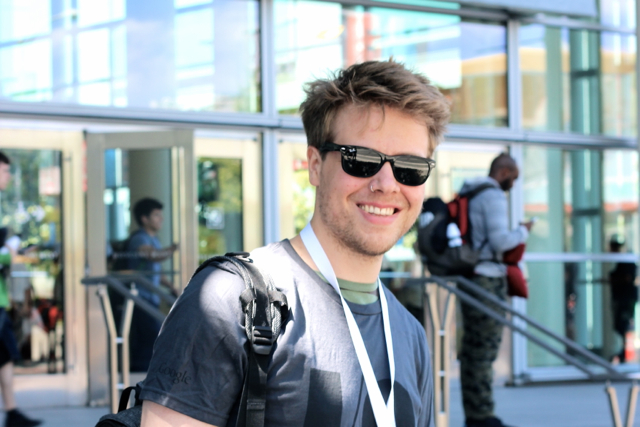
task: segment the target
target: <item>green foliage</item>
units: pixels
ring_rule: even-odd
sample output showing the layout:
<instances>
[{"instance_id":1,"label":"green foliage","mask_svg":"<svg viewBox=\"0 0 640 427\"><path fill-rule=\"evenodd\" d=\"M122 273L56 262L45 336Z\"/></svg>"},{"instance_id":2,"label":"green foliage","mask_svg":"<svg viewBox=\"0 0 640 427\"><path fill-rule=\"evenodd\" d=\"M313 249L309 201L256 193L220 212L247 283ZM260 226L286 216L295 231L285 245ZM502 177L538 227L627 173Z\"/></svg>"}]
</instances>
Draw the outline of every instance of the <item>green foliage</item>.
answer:
<instances>
[{"instance_id":1,"label":"green foliage","mask_svg":"<svg viewBox=\"0 0 640 427\"><path fill-rule=\"evenodd\" d=\"M198 233L200 258L203 260L215 254L222 254L237 246L237 242L228 242L229 239L240 240L239 244L242 245L242 229L240 228L240 234L225 232L235 230L208 228L205 216L207 210L215 209L224 213L225 219L234 214L242 216L242 163L240 159L199 158L198 163L199 177L203 168L213 168L217 175L214 181L208 183L209 188L203 188L206 184L199 178L199 201L198 205L199 219ZM230 245L235 243L235 247Z\"/></svg>"}]
</instances>

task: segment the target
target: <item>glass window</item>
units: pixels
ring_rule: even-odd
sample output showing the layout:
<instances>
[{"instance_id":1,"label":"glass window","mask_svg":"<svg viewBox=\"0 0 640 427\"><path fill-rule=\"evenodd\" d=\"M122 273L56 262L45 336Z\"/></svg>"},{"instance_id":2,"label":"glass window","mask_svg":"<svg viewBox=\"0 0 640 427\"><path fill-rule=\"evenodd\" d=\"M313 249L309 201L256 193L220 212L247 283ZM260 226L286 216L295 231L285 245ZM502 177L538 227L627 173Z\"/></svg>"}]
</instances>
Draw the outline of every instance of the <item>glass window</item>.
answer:
<instances>
[{"instance_id":1,"label":"glass window","mask_svg":"<svg viewBox=\"0 0 640 427\"><path fill-rule=\"evenodd\" d=\"M51 2L48 0L4 0L0 2L0 43L15 41L19 41L38 36L47 34L51 32Z\"/></svg>"},{"instance_id":2,"label":"glass window","mask_svg":"<svg viewBox=\"0 0 640 427\"><path fill-rule=\"evenodd\" d=\"M6 278L7 291L10 302L9 312L22 359L16 363L16 373L64 373L64 291L62 245L62 199L61 152L53 150L10 150L3 150L11 160L12 181L7 189L0 194L0 217L4 230L8 230L6 242L28 257L29 263L13 263L8 273L6 268L1 276Z\"/></svg>"},{"instance_id":3,"label":"glass window","mask_svg":"<svg viewBox=\"0 0 640 427\"><path fill-rule=\"evenodd\" d=\"M617 234L624 237L626 244L624 249L628 252L636 253L640 252L640 233L638 221L638 200L640 192L638 182L638 153L634 151L611 150L604 152L603 160L604 166L603 190L604 200L604 226L605 246L603 250L608 251L607 245L613 234Z\"/></svg>"},{"instance_id":4,"label":"glass window","mask_svg":"<svg viewBox=\"0 0 640 427\"><path fill-rule=\"evenodd\" d=\"M570 131L570 95L569 76L570 72L569 39L569 31L564 29L546 27L539 25L526 25L521 27L520 38L520 64L522 76L523 118L523 127L527 129L558 131Z\"/></svg>"},{"instance_id":5,"label":"glass window","mask_svg":"<svg viewBox=\"0 0 640 427\"><path fill-rule=\"evenodd\" d=\"M523 125L526 129L561 132L571 132L594 135L602 134L620 137L632 137L636 135L637 107L635 60L636 62L636 37L622 34L581 30L569 30L565 28L545 27L541 25L523 25L520 31L520 64L522 72Z\"/></svg>"},{"instance_id":6,"label":"glass window","mask_svg":"<svg viewBox=\"0 0 640 427\"><path fill-rule=\"evenodd\" d=\"M634 0L599 0L600 10L600 22L605 25L616 27L620 27L633 29L636 25L636 5Z\"/></svg>"},{"instance_id":7,"label":"glass window","mask_svg":"<svg viewBox=\"0 0 640 427\"><path fill-rule=\"evenodd\" d=\"M536 217L540 219L533 228L527 244L527 251L534 252L557 253L562 252L599 253L608 251L607 242L613 233L624 235L629 243L628 250L637 251L638 231L638 156L636 151L608 150L603 152L596 150L564 150L557 148L526 146L524 150L523 184L524 208L526 218Z\"/></svg>"},{"instance_id":8,"label":"glass window","mask_svg":"<svg viewBox=\"0 0 640 427\"><path fill-rule=\"evenodd\" d=\"M174 0L162 5L146 0L78 0L75 8L70 1L55 3L40 0L0 1L0 100L40 102L45 101L86 105L204 111L260 112L259 4L258 0Z\"/></svg>"},{"instance_id":9,"label":"glass window","mask_svg":"<svg viewBox=\"0 0 640 427\"><path fill-rule=\"evenodd\" d=\"M636 56L636 37L613 33L602 33L601 38L600 56L601 64L603 122L602 127L603 133L607 135L632 137L636 135L637 123Z\"/></svg>"},{"instance_id":10,"label":"glass window","mask_svg":"<svg viewBox=\"0 0 640 427\"><path fill-rule=\"evenodd\" d=\"M356 6L345 6L335 3L304 1L278 0L275 4L275 33L277 76L277 108L281 114L295 114L304 96L302 89L304 83L325 76L329 72L360 61L393 58L423 73L433 81L453 103L452 122L493 127L507 126L506 79L506 34L504 25L465 21L457 16Z\"/></svg>"}]
</instances>

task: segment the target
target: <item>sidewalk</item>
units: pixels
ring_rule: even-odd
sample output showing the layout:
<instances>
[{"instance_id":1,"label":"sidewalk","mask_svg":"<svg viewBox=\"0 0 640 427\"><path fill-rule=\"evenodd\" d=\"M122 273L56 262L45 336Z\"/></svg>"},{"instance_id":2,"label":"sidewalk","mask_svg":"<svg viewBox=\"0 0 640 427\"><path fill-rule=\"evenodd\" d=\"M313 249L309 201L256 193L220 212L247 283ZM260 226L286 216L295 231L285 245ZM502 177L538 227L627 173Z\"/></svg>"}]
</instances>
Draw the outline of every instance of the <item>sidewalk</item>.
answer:
<instances>
[{"instance_id":1,"label":"sidewalk","mask_svg":"<svg viewBox=\"0 0 640 427\"><path fill-rule=\"evenodd\" d=\"M549 385L512 388L499 387L494 390L497 404L496 412L506 423L519 427L613 427L603 384L572 384L570 385ZM76 408L33 408L25 411L28 415L45 420L43 427L93 427L101 415L108 413L108 408L96 408L78 407ZM461 405L459 385L454 381L451 392L451 418L450 427L463 427L464 418ZM623 413L623 424L626 410L629 384L616 384L619 400ZM636 414L634 427L640 427L640 408Z\"/></svg>"},{"instance_id":2,"label":"sidewalk","mask_svg":"<svg viewBox=\"0 0 640 427\"><path fill-rule=\"evenodd\" d=\"M496 413L506 424L518 427L614 427L607 397L603 383L590 383L588 384L566 384L518 387L496 387L494 391L496 404ZM451 408L450 427L463 427L464 419L460 394L459 383L451 382ZM618 401L621 408L622 423L625 424L627 403L630 383L620 383L614 385L617 391ZM633 426L640 427L640 412L637 408Z\"/></svg>"}]
</instances>

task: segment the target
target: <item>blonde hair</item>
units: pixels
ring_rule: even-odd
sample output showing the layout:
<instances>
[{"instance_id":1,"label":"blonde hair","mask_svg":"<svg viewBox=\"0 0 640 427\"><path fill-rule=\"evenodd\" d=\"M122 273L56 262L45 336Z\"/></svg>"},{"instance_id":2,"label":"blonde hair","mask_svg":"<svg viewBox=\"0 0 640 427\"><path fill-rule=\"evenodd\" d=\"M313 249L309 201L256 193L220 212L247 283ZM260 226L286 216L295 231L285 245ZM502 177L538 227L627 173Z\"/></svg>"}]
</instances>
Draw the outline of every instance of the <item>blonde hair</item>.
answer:
<instances>
[{"instance_id":1,"label":"blonde hair","mask_svg":"<svg viewBox=\"0 0 640 427\"><path fill-rule=\"evenodd\" d=\"M423 75L410 71L402 64L392 60L386 61L369 61L353 65L337 72L327 79L318 79L305 85L306 98L300 107L301 116L309 145L319 148L327 142L334 142L333 125L338 112L347 105L362 107L378 106L382 108L388 107L396 109L413 117L418 121L426 125L430 138L430 152L441 142L450 116L450 106L446 99L434 85Z\"/></svg>"}]
</instances>

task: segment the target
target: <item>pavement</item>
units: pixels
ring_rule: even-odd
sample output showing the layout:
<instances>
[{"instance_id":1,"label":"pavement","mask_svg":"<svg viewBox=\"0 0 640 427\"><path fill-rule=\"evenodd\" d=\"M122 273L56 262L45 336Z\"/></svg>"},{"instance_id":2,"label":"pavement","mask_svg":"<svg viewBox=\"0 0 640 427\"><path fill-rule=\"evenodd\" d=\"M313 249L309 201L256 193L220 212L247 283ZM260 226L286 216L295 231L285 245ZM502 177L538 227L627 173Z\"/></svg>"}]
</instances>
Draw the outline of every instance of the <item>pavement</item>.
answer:
<instances>
[{"instance_id":1,"label":"pavement","mask_svg":"<svg viewBox=\"0 0 640 427\"><path fill-rule=\"evenodd\" d=\"M517 427L613 427L608 401L604 389L604 384L572 384L538 385L519 387L495 387L496 412L507 424ZM31 408L24 411L30 416L44 420L43 427L93 427L101 416L108 412L108 408L68 407L64 408ZM453 382L451 386L451 404L450 427L463 427L464 418L461 405L459 383ZM629 384L615 384L623 416L623 426L627 403ZM633 426L640 427L640 414L637 414Z\"/></svg>"}]
</instances>

